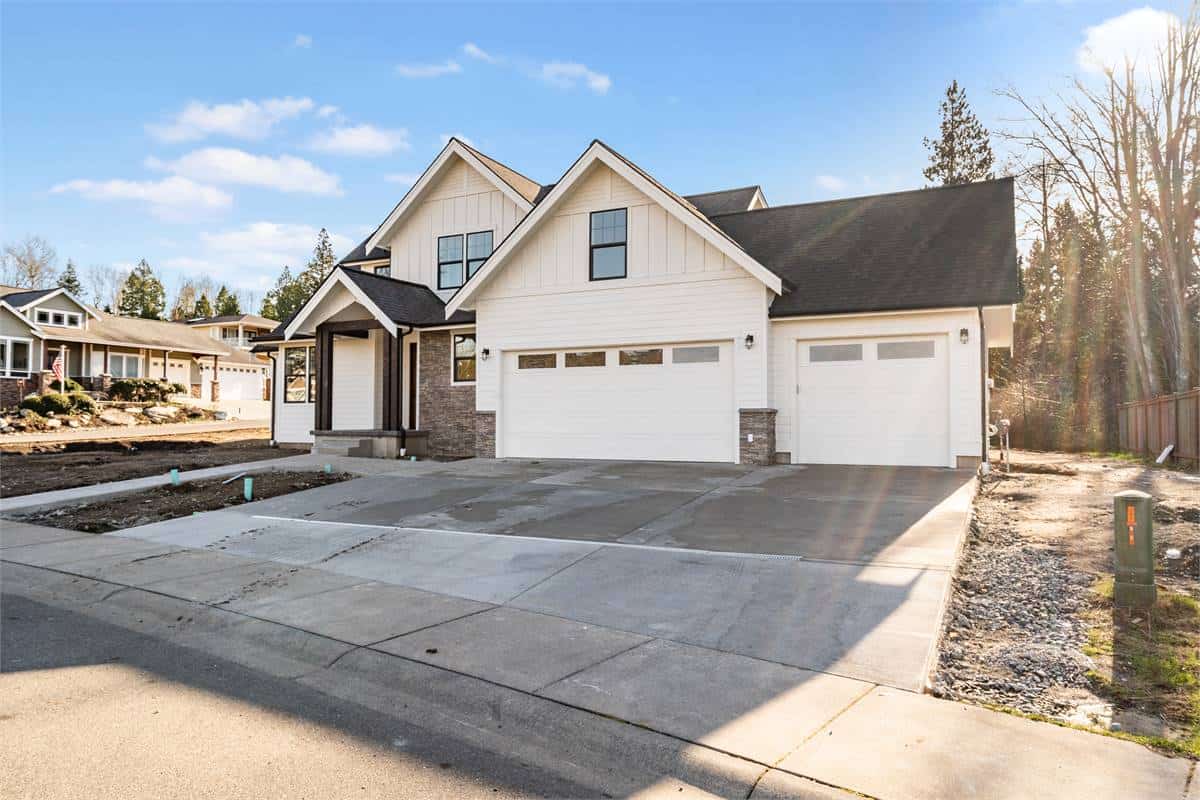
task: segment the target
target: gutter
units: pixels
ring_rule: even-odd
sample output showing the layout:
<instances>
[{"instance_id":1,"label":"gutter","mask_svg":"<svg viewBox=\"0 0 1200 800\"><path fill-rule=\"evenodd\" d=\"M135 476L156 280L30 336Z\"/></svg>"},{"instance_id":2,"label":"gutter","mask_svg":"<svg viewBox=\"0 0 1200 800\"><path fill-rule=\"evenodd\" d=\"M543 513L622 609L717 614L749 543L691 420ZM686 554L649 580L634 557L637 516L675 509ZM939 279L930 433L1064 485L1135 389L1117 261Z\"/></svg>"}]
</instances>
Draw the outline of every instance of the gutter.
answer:
<instances>
[{"instance_id":1,"label":"gutter","mask_svg":"<svg viewBox=\"0 0 1200 800\"><path fill-rule=\"evenodd\" d=\"M981 429L981 473L986 475L990 471L989 456L989 444L987 410L987 393L988 389L986 332L982 305L977 307L979 323L980 349L980 386L981 390L980 407Z\"/></svg>"},{"instance_id":2,"label":"gutter","mask_svg":"<svg viewBox=\"0 0 1200 800\"><path fill-rule=\"evenodd\" d=\"M277 446L276 437L276 406L277 376L278 374L276 357L273 351L266 354L271 363L270 388L271 386L270 399L271 408L270 419L270 424L269 445L273 447Z\"/></svg>"}]
</instances>

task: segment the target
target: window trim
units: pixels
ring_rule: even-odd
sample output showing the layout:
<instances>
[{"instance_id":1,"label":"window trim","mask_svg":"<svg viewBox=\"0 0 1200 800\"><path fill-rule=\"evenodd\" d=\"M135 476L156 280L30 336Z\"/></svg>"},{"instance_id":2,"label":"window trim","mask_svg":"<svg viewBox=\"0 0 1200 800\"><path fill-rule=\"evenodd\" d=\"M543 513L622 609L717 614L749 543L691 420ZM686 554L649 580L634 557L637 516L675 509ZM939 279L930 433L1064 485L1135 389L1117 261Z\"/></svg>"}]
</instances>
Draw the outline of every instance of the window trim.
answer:
<instances>
[{"instance_id":1,"label":"window trim","mask_svg":"<svg viewBox=\"0 0 1200 800\"><path fill-rule=\"evenodd\" d=\"M495 234L494 229L487 229L465 233L463 252L464 260L464 284L472 278L483 267L495 248ZM469 253L470 237L480 235L485 233L491 235L491 248L487 256L482 259L471 259ZM473 271L471 270L470 265L472 261L478 261L480 265Z\"/></svg>"},{"instance_id":2,"label":"window trim","mask_svg":"<svg viewBox=\"0 0 1200 800\"><path fill-rule=\"evenodd\" d=\"M628 224L629 218L628 207L616 207L618 208L603 209L590 212L589 217L589 281L600 281L624 279L628 278ZM626 232L624 241L605 243L597 245L592 243L592 236L593 232L592 223L593 217L597 214L611 213L612 212L621 211L625 213L625 221ZM616 247L625 247L622 274L610 276L596 277L594 270L594 255L596 250L601 249L613 248Z\"/></svg>"},{"instance_id":3,"label":"window trim","mask_svg":"<svg viewBox=\"0 0 1200 800\"><path fill-rule=\"evenodd\" d=\"M464 233L443 235L437 237L435 256L437 260L437 285L439 290L449 290L461 288L466 282L466 242ZM441 261L440 242L444 239L453 239L458 238L460 242L460 258L456 261ZM460 283L452 285L445 285L442 281L442 265L458 264L461 268L462 279Z\"/></svg>"},{"instance_id":4,"label":"window trim","mask_svg":"<svg viewBox=\"0 0 1200 800\"><path fill-rule=\"evenodd\" d=\"M5 343L4 357L0 362L0 377L13 378L29 378L32 374L32 367L34 362L33 339L24 337L12 336L0 336L0 340ZM24 343L27 348L26 358L27 364L27 369L23 371L14 371L11 366L14 343Z\"/></svg>"},{"instance_id":5,"label":"window trim","mask_svg":"<svg viewBox=\"0 0 1200 800\"><path fill-rule=\"evenodd\" d=\"M39 309L34 309L34 319L37 324L50 324L50 311L47 309Z\"/></svg>"},{"instance_id":6,"label":"window trim","mask_svg":"<svg viewBox=\"0 0 1200 800\"><path fill-rule=\"evenodd\" d=\"M477 334L475 330L460 332L450 331L450 384L454 386L475 385L477 380L478 358L478 345ZM468 380L457 380L457 364L459 360L466 361L475 361L476 379ZM456 353L457 340L461 338L470 337L476 346L476 353L469 357L458 357Z\"/></svg>"},{"instance_id":7,"label":"window trim","mask_svg":"<svg viewBox=\"0 0 1200 800\"><path fill-rule=\"evenodd\" d=\"M109 357L109 373L111 377L123 379L132 378L138 378L142 377L142 362L143 358L141 354L119 352L117 353L111 353ZM126 365L132 360L135 366L137 374L133 375L127 374ZM112 367L118 358L121 364L121 375L117 375L112 372Z\"/></svg>"},{"instance_id":8,"label":"window trim","mask_svg":"<svg viewBox=\"0 0 1200 800\"><path fill-rule=\"evenodd\" d=\"M315 344L280 348L283 352L281 378L283 403L287 404L298 405L314 404L316 392L315 373ZM287 363L287 351L300 350L305 352L304 374L306 393L306 400L288 400L288 383L289 375Z\"/></svg>"}]
</instances>

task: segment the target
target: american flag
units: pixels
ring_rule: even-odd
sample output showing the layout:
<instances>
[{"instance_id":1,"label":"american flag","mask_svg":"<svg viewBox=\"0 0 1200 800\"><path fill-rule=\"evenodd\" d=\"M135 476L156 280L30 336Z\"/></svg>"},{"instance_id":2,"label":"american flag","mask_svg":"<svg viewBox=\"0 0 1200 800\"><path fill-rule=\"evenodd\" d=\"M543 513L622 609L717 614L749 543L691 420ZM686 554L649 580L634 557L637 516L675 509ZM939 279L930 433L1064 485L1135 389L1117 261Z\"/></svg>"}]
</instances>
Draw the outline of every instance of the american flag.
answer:
<instances>
[{"instance_id":1,"label":"american flag","mask_svg":"<svg viewBox=\"0 0 1200 800\"><path fill-rule=\"evenodd\" d=\"M61 383L63 381L64 373L64 363L62 351L60 350L52 363L51 368L56 380L57 380Z\"/></svg>"}]
</instances>

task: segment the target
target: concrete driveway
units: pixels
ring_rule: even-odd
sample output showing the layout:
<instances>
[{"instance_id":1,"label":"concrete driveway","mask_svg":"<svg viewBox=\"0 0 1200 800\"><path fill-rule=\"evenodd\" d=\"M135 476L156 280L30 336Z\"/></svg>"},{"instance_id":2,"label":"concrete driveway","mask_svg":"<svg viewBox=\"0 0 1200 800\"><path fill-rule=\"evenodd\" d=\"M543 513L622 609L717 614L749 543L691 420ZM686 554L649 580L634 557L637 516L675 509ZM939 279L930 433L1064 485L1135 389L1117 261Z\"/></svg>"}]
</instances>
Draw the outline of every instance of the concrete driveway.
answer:
<instances>
[{"instance_id":1,"label":"concrete driveway","mask_svg":"<svg viewBox=\"0 0 1200 800\"><path fill-rule=\"evenodd\" d=\"M130 529L117 535L167 547L202 549L242 559L235 569L197 574L183 553L149 562L155 576L173 565L179 569L153 586L191 600L220 603L275 603L330 592L295 613L350 620L360 613L351 605L366 595L334 592L362 582L413 589L476 604L488 611L465 636L536 638L537 625L516 610L586 625L626 643L658 640L911 690L921 687L930 660L958 544L965 527L973 483L971 473L944 470L853 467L748 467L702 464L467 461L447 464L379 462L386 473L212 513ZM323 576L301 580L286 570L301 565ZM111 566L119 577L142 568L119 561ZM377 642L385 631L370 629L361 638ZM564 641L552 631L543 631L556 647ZM112 578L101 563L98 578ZM488 652L478 641L472 651Z\"/></svg>"}]
</instances>

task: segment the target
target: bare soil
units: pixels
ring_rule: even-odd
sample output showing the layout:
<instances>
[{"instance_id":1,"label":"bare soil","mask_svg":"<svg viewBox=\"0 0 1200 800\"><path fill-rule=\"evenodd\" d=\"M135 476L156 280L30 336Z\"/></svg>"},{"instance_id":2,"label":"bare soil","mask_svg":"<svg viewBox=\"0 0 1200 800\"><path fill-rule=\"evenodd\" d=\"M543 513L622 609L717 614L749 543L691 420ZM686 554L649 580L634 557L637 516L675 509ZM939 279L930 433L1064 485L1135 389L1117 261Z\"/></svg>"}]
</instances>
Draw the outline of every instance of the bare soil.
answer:
<instances>
[{"instance_id":1,"label":"bare soil","mask_svg":"<svg viewBox=\"0 0 1200 800\"><path fill-rule=\"evenodd\" d=\"M0 496L9 497L167 473L174 468L186 470L295 455L297 451L270 447L266 428L133 439L86 442L79 441L32 444L6 444L0 447Z\"/></svg>"},{"instance_id":2,"label":"bare soil","mask_svg":"<svg viewBox=\"0 0 1200 800\"><path fill-rule=\"evenodd\" d=\"M91 502L12 517L30 523L92 533L101 533L148 524L246 503L243 478L238 478L227 483L225 477L185 482L179 486L166 485L143 491L95 500ZM353 477L350 473L336 473L289 471L253 472L253 500L265 499L343 481Z\"/></svg>"},{"instance_id":3,"label":"bare soil","mask_svg":"<svg viewBox=\"0 0 1200 800\"><path fill-rule=\"evenodd\" d=\"M1016 452L1012 474L992 473L981 485L964 554L957 573L933 683L933 693L1139 736L1145 743L1200 757L1200 531L1200 476L1114 457L1051 453ZM1155 557L1159 604L1153 609L1138 612L1112 607L1112 494L1132 487L1155 497ZM1181 551L1181 558L1166 559L1168 548Z\"/></svg>"}]
</instances>

